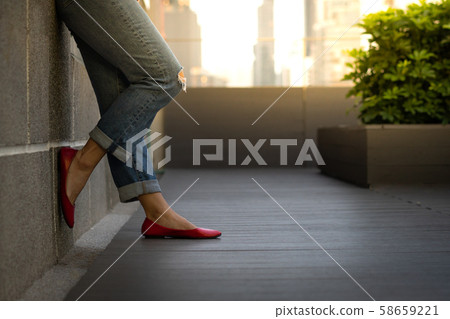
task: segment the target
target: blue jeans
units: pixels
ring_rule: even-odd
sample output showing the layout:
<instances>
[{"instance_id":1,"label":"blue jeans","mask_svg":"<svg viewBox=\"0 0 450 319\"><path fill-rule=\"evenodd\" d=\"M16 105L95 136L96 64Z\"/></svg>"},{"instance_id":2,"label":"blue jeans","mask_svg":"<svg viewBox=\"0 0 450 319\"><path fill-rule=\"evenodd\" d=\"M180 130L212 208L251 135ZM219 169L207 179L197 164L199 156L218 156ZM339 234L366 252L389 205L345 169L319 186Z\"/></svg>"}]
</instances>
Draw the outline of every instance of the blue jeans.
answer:
<instances>
[{"instance_id":1,"label":"blue jeans","mask_svg":"<svg viewBox=\"0 0 450 319\"><path fill-rule=\"evenodd\" d=\"M81 53L98 102L101 117L96 126L89 134L92 139L107 151L109 165L122 202L136 201L139 195L161 191L157 179L152 172L136 169L136 160L132 161L134 165L126 165L130 153L126 153L126 141L142 131L149 128L157 112L166 105L184 88L185 82L180 64L147 15L136 0L113 0L105 1L83 0L56 0L57 13L67 26L74 38ZM146 150L142 156L147 156Z\"/></svg>"}]
</instances>

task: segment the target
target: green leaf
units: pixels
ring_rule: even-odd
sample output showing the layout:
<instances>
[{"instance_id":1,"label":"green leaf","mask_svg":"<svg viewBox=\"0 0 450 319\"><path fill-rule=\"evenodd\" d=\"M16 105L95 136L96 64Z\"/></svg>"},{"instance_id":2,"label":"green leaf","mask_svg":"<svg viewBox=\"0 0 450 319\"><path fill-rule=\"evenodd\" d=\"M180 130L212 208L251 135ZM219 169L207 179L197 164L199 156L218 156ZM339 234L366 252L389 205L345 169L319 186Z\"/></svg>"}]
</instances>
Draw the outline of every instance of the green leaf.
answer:
<instances>
[{"instance_id":1,"label":"green leaf","mask_svg":"<svg viewBox=\"0 0 450 319\"><path fill-rule=\"evenodd\" d=\"M345 75L343 79L353 81L353 86L346 96L360 96L355 105L359 112L359 117L363 123L450 123L450 0L442 0L438 2L429 2L421 0L419 4L415 3L408 6L407 10L391 9L364 16L359 25L365 34L370 36L368 49L355 48L346 52L353 61L345 64L351 71Z\"/></svg>"}]
</instances>

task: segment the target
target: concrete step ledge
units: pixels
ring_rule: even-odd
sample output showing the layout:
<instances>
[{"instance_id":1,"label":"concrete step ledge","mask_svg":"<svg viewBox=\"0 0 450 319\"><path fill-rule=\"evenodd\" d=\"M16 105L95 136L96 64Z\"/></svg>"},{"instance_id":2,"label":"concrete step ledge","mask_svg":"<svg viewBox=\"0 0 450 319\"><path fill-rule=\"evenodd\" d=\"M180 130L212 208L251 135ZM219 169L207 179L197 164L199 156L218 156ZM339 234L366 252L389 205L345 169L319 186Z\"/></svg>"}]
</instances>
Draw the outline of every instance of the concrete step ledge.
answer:
<instances>
[{"instance_id":1,"label":"concrete step ledge","mask_svg":"<svg viewBox=\"0 0 450 319\"><path fill-rule=\"evenodd\" d=\"M95 259L108 245L122 227L139 208L139 202L117 204L111 211L88 231L81 236L75 243L72 249L62 258L60 262L47 271L40 279L36 280L33 284L23 295L19 300L41 300L54 301L63 300L67 294L81 278Z\"/></svg>"}]
</instances>

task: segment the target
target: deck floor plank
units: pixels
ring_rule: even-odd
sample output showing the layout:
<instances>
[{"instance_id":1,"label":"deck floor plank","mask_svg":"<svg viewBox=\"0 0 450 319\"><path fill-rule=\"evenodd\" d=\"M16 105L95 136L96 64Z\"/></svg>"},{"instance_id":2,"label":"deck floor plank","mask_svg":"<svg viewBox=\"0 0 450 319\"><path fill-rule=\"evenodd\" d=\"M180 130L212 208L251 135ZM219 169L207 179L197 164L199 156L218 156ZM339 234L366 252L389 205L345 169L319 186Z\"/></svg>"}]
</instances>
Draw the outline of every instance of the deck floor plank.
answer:
<instances>
[{"instance_id":1,"label":"deck floor plank","mask_svg":"<svg viewBox=\"0 0 450 319\"><path fill-rule=\"evenodd\" d=\"M372 190L361 188L321 175L314 169L202 169L194 170L170 169L160 182L169 204L199 177L198 182L174 205L174 209L201 227L220 229L223 233L222 238L213 240L141 239L90 289L84 294L81 300L371 300L368 295L251 179L254 178L370 295L377 300L450 300L450 294L450 196L450 185L383 186ZM142 211L135 214L116 236L108 247L96 260L86 274L67 296L69 300L77 299L117 258L126 248L138 238L143 215Z\"/></svg>"}]
</instances>

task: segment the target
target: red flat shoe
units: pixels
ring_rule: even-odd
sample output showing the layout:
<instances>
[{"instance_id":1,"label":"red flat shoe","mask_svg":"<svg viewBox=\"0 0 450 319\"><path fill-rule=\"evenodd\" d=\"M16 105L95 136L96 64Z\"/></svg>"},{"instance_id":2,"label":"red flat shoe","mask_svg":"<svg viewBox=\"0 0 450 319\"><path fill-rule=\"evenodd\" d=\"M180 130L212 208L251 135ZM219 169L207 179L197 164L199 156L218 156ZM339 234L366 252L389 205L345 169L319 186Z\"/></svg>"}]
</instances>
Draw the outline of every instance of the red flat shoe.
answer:
<instances>
[{"instance_id":1,"label":"red flat shoe","mask_svg":"<svg viewBox=\"0 0 450 319\"><path fill-rule=\"evenodd\" d=\"M74 224L74 216L75 204L71 204L71 203L67 196L66 187L66 181L68 172L70 165L78 150L68 147L63 147L60 151L59 158L60 156L60 197L63 214L65 220L69 228L73 228Z\"/></svg>"},{"instance_id":2,"label":"red flat shoe","mask_svg":"<svg viewBox=\"0 0 450 319\"><path fill-rule=\"evenodd\" d=\"M216 230L200 228L196 228L191 230L181 230L168 228L160 225L146 218L143 223L141 229L141 233L147 238L159 238L170 237L175 238L198 239L209 239L216 238L221 236L221 232Z\"/></svg>"}]
</instances>

